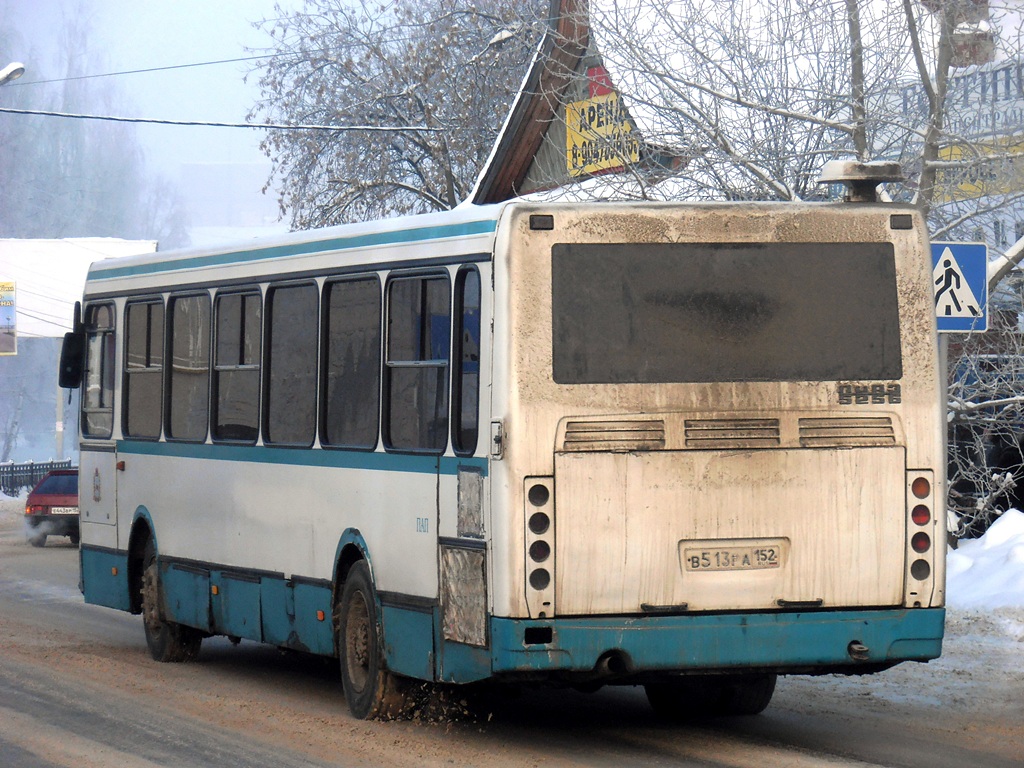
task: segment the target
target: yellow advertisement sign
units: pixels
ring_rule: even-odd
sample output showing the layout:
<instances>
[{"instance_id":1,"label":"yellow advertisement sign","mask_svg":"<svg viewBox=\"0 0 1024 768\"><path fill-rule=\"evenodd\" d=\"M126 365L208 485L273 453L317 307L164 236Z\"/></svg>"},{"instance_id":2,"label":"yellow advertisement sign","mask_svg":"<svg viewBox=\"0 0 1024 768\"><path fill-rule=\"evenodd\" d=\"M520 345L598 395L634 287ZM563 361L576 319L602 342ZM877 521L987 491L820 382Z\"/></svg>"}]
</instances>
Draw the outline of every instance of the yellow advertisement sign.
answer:
<instances>
[{"instance_id":1,"label":"yellow advertisement sign","mask_svg":"<svg viewBox=\"0 0 1024 768\"><path fill-rule=\"evenodd\" d=\"M0 281L0 355L13 355L17 353L15 282Z\"/></svg>"},{"instance_id":2,"label":"yellow advertisement sign","mask_svg":"<svg viewBox=\"0 0 1024 768\"><path fill-rule=\"evenodd\" d=\"M938 160L963 163L963 168L942 168L937 175L937 199L943 202L972 199L987 196L1017 193L1024 189L1024 138L1009 136L988 142L946 146L939 149Z\"/></svg>"},{"instance_id":3,"label":"yellow advertisement sign","mask_svg":"<svg viewBox=\"0 0 1024 768\"><path fill-rule=\"evenodd\" d=\"M573 177L591 175L618 170L630 163L638 163L640 156L640 143L638 134L625 106L617 93L611 92L568 104L566 108L566 158L568 174Z\"/></svg>"}]
</instances>

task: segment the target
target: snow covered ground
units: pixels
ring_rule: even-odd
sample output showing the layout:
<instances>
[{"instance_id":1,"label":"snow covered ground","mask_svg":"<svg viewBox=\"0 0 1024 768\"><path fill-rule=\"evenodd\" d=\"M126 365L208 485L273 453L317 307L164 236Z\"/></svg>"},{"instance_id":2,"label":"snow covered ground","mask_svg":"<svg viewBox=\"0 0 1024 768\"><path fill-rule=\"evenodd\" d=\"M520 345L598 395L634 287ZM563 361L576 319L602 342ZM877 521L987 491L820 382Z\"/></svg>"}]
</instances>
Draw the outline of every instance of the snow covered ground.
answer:
<instances>
[{"instance_id":1,"label":"snow covered ground","mask_svg":"<svg viewBox=\"0 0 1024 768\"><path fill-rule=\"evenodd\" d=\"M991 666L993 659L1001 658L1018 671L1005 682L1020 692L1020 663L1010 660L1024 657L1024 512L1010 509L994 522L981 539L960 541L958 549L949 551L947 559L947 614L944 658L948 652L960 657L961 661L955 674L971 677L983 677L991 671L982 667ZM1015 703L1008 701L1008 705L1020 708L1021 702L1018 692ZM938 676L935 683L941 688L945 682ZM942 665L944 660L931 664Z\"/></svg>"},{"instance_id":2,"label":"snow covered ground","mask_svg":"<svg viewBox=\"0 0 1024 768\"><path fill-rule=\"evenodd\" d=\"M1010 509L994 522L982 538L962 541L957 550L951 550L947 559L947 596L949 605L954 608L972 609L1014 607L1024 608L1024 513Z\"/></svg>"}]
</instances>

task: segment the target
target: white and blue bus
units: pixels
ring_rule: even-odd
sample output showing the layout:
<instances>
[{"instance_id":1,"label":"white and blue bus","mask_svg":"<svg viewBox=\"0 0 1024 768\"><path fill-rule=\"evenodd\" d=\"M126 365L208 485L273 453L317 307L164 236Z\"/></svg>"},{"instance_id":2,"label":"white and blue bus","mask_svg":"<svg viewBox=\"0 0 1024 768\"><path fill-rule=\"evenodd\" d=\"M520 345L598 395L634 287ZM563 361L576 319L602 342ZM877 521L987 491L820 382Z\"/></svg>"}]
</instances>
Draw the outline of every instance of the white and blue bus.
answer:
<instances>
[{"instance_id":1,"label":"white and blue bus","mask_svg":"<svg viewBox=\"0 0 1024 768\"><path fill-rule=\"evenodd\" d=\"M769 703L778 674L863 673L940 655L944 617L944 423L925 223L913 208L875 204L512 203L300 233L235 248L166 252L96 262L88 274L80 328L69 336L64 381L81 385L81 578L86 602L142 614L149 649L159 661L193 660L209 635L249 639L339 659L347 703L358 718L401 715L413 680L461 684L484 680L572 685L641 684L660 714L757 713Z\"/></svg>"}]
</instances>

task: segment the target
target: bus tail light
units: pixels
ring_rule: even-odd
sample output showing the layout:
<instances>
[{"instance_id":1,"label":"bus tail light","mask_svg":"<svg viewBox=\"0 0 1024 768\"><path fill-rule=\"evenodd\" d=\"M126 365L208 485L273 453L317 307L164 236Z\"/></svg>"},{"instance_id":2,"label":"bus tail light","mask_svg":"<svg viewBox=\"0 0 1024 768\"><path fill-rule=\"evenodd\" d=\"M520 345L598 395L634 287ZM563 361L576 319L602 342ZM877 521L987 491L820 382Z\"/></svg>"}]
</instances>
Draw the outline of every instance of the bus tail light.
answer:
<instances>
[{"instance_id":1,"label":"bus tail light","mask_svg":"<svg viewBox=\"0 0 1024 768\"><path fill-rule=\"evenodd\" d=\"M940 515L935 514L935 493L933 472L929 470L912 470L907 473L907 504L906 538L907 546L906 557L907 569L905 581L906 585L906 605L914 607L931 605L936 601L935 588L935 559L937 555L932 542L937 534L936 527ZM940 595L937 602L942 603Z\"/></svg>"},{"instance_id":2,"label":"bus tail light","mask_svg":"<svg viewBox=\"0 0 1024 768\"><path fill-rule=\"evenodd\" d=\"M527 606L531 618L551 618L554 614L554 580L555 568L554 555L555 527L553 495L554 479L549 477L525 478L525 564Z\"/></svg>"},{"instance_id":3,"label":"bus tail light","mask_svg":"<svg viewBox=\"0 0 1024 768\"><path fill-rule=\"evenodd\" d=\"M931 573L931 568L929 564L926 560L921 559L914 561L911 565L911 575L916 579L920 581L928 579Z\"/></svg>"},{"instance_id":4,"label":"bus tail light","mask_svg":"<svg viewBox=\"0 0 1024 768\"><path fill-rule=\"evenodd\" d=\"M931 489L931 483L926 477L921 476L914 478L911 484L911 490L914 496L919 499L925 499L930 495Z\"/></svg>"}]
</instances>

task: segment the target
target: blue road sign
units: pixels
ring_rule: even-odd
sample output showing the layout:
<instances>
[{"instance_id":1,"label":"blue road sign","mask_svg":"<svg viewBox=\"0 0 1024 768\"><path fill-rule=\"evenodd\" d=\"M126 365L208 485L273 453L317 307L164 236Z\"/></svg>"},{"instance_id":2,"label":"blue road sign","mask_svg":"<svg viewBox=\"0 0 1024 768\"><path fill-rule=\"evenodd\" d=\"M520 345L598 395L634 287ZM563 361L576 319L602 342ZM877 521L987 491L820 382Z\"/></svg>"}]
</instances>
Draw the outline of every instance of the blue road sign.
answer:
<instances>
[{"instance_id":1,"label":"blue road sign","mask_svg":"<svg viewBox=\"0 0 1024 768\"><path fill-rule=\"evenodd\" d=\"M933 267L933 281L938 332L953 332L986 331L988 327L987 246L981 243L932 242L931 246Z\"/></svg>"}]
</instances>

